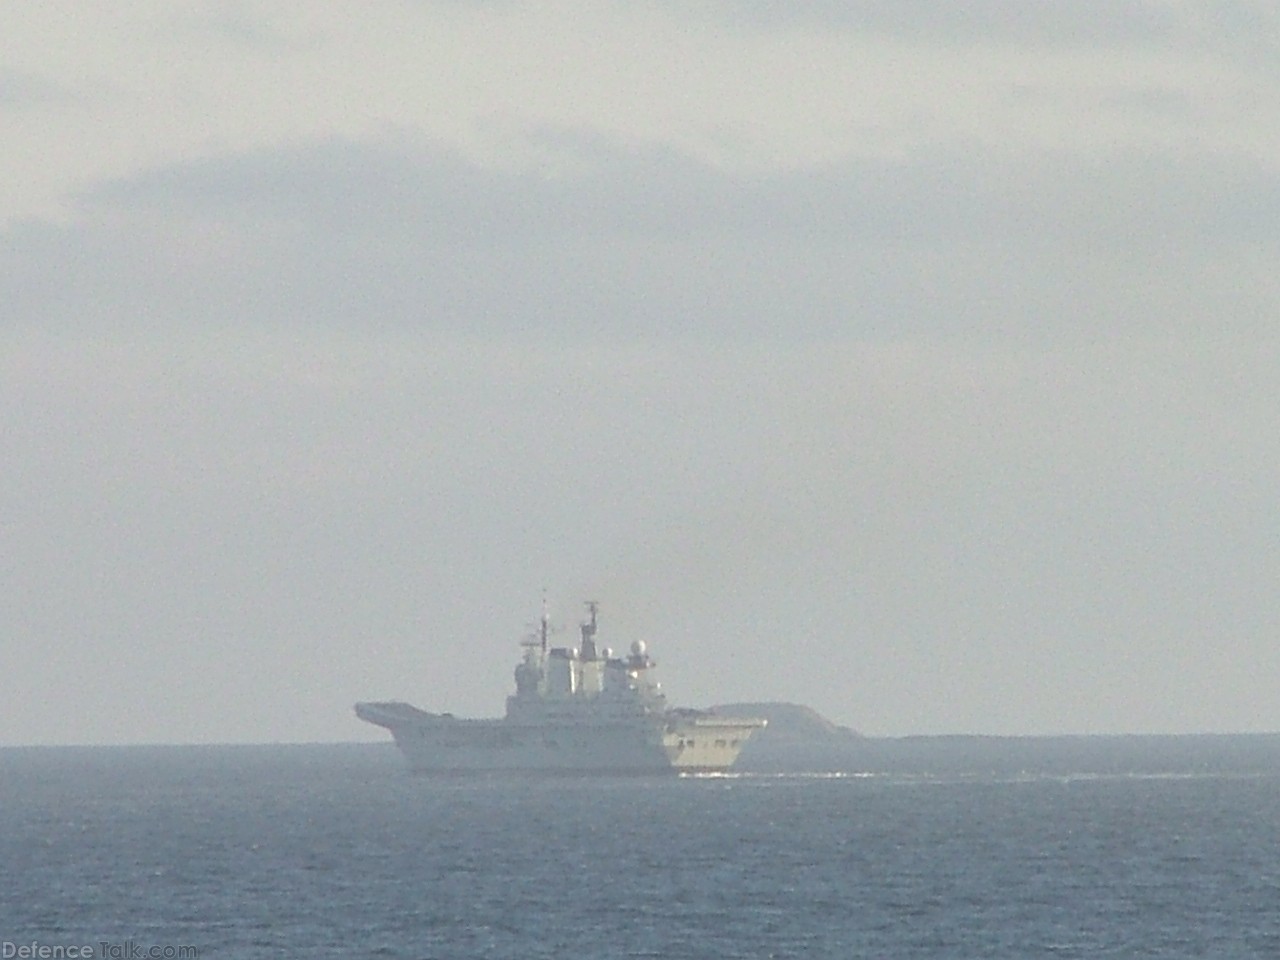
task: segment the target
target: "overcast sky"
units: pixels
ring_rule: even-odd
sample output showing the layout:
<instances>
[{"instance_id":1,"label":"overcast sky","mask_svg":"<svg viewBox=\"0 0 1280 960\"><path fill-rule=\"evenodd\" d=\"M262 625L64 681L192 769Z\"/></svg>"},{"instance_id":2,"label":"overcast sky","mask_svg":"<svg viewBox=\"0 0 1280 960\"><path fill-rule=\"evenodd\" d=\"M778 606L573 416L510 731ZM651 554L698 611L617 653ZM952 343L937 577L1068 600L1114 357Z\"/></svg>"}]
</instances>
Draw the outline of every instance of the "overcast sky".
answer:
<instances>
[{"instance_id":1,"label":"overcast sky","mask_svg":"<svg viewBox=\"0 0 1280 960\"><path fill-rule=\"evenodd\" d=\"M1278 731L1280 720L1280 14L1269 0L699 2L109 2L8 4L0 30L0 744L381 740L350 713L354 700L396 698L461 715L500 715L521 638L543 595L570 640L584 599L599 599L604 643L650 642L674 703L795 700L871 735Z\"/></svg>"}]
</instances>

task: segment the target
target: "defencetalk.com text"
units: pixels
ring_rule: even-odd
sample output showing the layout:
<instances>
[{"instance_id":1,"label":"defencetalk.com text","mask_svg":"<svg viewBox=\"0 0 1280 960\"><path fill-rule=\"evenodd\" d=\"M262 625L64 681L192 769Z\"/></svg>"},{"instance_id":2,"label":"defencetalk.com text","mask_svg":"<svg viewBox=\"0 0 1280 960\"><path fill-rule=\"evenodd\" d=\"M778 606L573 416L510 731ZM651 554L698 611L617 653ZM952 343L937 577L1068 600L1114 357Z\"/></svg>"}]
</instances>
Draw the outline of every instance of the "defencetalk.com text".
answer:
<instances>
[{"instance_id":1,"label":"defencetalk.com text","mask_svg":"<svg viewBox=\"0 0 1280 960\"><path fill-rule=\"evenodd\" d=\"M189 945L146 945L131 941L118 942L100 941L89 944L49 944L36 941L20 943L0 940L0 960L198 960L200 952L197 947Z\"/></svg>"}]
</instances>

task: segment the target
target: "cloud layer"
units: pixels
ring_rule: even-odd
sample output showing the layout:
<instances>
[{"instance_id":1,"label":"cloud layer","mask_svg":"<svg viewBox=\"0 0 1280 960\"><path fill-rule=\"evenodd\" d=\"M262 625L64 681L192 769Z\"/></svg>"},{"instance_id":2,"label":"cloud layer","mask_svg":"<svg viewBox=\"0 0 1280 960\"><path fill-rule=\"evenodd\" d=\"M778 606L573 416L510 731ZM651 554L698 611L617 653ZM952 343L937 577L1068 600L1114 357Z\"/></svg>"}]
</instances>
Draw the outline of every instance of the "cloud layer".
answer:
<instances>
[{"instance_id":1,"label":"cloud layer","mask_svg":"<svg viewBox=\"0 0 1280 960\"><path fill-rule=\"evenodd\" d=\"M1280 178L1252 160L1228 161L1208 154L1114 156L1107 162L1061 155L1010 156L942 150L894 162L868 160L754 177L727 173L669 151L631 149L594 138L542 137L557 150L555 171L487 169L446 149L335 140L296 148L210 158L103 184L82 199L72 224L10 227L11 256L0 274L14 323L91 328L164 318L165 324L318 325L373 332L410 329L568 339L592 337L825 339L923 337L1062 339L1169 333L1266 332L1275 302L1273 225L1280 217Z\"/></svg>"}]
</instances>

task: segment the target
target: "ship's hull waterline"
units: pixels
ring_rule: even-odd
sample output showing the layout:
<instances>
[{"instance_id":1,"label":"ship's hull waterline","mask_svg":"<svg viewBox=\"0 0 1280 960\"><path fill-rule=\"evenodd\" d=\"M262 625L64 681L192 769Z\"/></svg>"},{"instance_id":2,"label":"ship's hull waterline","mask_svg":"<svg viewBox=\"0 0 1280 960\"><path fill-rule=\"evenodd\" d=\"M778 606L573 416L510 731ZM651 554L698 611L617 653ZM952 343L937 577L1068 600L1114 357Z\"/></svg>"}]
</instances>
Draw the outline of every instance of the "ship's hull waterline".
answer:
<instances>
[{"instance_id":1,"label":"ship's hull waterline","mask_svg":"<svg viewBox=\"0 0 1280 960\"><path fill-rule=\"evenodd\" d=\"M388 728L413 773L446 774L493 772L635 774L690 774L724 772L732 766L748 737L761 725L758 721L702 717L674 722L589 724L523 724L504 719L469 720L428 714L403 703L360 703L356 709L361 719Z\"/></svg>"}]
</instances>

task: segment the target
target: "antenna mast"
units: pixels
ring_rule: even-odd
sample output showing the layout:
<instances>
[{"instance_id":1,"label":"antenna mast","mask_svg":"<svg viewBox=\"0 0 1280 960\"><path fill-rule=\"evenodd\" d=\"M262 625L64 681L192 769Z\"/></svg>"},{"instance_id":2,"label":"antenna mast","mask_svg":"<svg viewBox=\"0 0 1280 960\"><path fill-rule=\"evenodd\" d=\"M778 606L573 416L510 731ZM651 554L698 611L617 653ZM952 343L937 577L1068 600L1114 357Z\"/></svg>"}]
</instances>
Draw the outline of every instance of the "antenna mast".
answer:
<instances>
[{"instance_id":1,"label":"antenna mast","mask_svg":"<svg viewBox=\"0 0 1280 960\"><path fill-rule=\"evenodd\" d=\"M583 659L592 661L598 658L594 639L597 631L597 625L598 601L585 601L585 605L589 614L589 621L581 623L581 651Z\"/></svg>"},{"instance_id":2,"label":"antenna mast","mask_svg":"<svg viewBox=\"0 0 1280 960\"><path fill-rule=\"evenodd\" d=\"M549 623L548 605L545 588L544 589L542 599L542 609L540 623L540 639L541 653L545 656L547 652L548 641Z\"/></svg>"}]
</instances>

